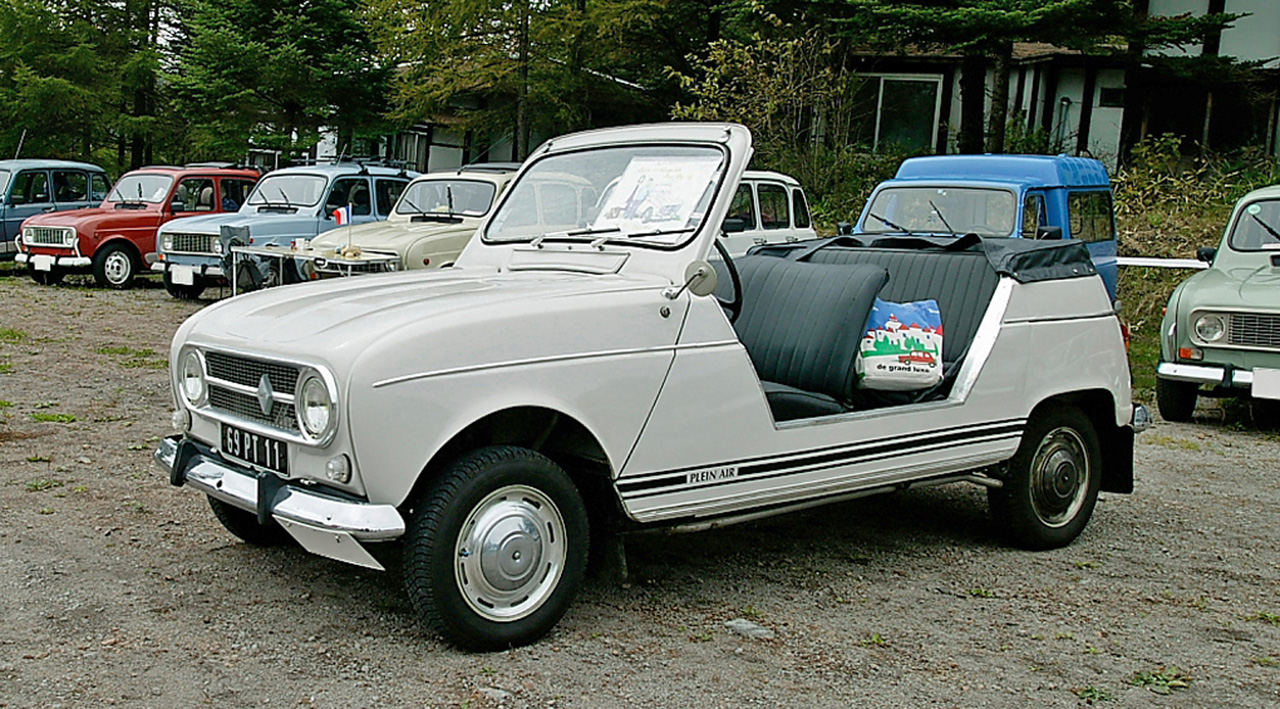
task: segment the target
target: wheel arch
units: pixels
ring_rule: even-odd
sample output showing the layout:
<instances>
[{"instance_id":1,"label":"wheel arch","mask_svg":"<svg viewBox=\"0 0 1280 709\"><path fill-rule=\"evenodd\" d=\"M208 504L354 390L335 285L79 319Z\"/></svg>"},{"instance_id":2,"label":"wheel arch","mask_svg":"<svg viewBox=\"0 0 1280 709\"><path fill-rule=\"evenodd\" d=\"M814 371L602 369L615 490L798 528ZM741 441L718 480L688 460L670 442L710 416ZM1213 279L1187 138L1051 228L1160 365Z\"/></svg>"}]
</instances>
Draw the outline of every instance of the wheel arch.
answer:
<instances>
[{"instance_id":1,"label":"wheel arch","mask_svg":"<svg viewBox=\"0 0 1280 709\"><path fill-rule=\"evenodd\" d=\"M94 255L92 258L96 259L102 250L116 245L123 245L133 259L136 267L141 271L146 264L144 255L133 240L122 234L108 234L98 238L94 250Z\"/></svg>"},{"instance_id":2,"label":"wheel arch","mask_svg":"<svg viewBox=\"0 0 1280 709\"><path fill-rule=\"evenodd\" d=\"M1054 395L1039 402L1029 414L1030 419L1046 409L1061 406L1069 406L1080 410L1093 424L1102 452L1101 469L1101 492L1132 493L1134 482L1133 455L1134 451L1134 429L1129 426L1117 426L1115 422L1116 402L1112 393L1104 389L1090 389Z\"/></svg>"}]
</instances>

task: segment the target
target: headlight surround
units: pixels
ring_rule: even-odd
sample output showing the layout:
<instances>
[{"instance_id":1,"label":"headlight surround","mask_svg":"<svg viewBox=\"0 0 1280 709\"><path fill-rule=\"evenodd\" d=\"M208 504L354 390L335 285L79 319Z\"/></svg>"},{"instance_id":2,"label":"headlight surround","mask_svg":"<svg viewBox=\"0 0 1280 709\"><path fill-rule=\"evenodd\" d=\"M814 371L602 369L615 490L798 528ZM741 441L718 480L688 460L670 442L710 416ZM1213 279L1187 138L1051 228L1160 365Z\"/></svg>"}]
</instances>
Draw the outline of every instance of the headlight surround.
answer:
<instances>
[{"instance_id":1,"label":"headlight surround","mask_svg":"<svg viewBox=\"0 0 1280 709\"><path fill-rule=\"evenodd\" d=\"M301 430L308 436L318 441L325 442L335 430L337 421L337 404L333 389L328 381L317 370L306 370L298 380L295 397L295 409Z\"/></svg>"},{"instance_id":2,"label":"headlight surround","mask_svg":"<svg viewBox=\"0 0 1280 709\"><path fill-rule=\"evenodd\" d=\"M163 234L161 238L161 250L165 252L172 252L173 248L173 236L170 234Z\"/></svg>"},{"instance_id":3,"label":"headlight surround","mask_svg":"<svg viewBox=\"0 0 1280 709\"><path fill-rule=\"evenodd\" d=\"M195 408L201 406L207 401L208 389L205 373L203 359L197 350L191 349L185 351L181 356L179 370L179 390L186 402Z\"/></svg>"},{"instance_id":4,"label":"headlight surround","mask_svg":"<svg viewBox=\"0 0 1280 709\"><path fill-rule=\"evenodd\" d=\"M1198 316L1194 323L1194 331L1197 338L1201 341L1207 343L1216 342L1224 337L1226 333L1226 321L1224 316L1210 313Z\"/></svg>"}]
</instances>

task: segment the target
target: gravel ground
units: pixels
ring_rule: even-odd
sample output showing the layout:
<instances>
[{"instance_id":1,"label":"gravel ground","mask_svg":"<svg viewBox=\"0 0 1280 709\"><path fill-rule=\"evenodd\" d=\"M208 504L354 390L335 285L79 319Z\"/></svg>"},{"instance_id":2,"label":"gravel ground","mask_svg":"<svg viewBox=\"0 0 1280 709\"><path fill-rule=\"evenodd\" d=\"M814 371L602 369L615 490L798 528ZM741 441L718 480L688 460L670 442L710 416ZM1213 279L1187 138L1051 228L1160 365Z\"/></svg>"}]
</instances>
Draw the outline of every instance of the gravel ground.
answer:
<instances>
[{"instance_id":1,"label":"gravel ground","mask_svg":"<svg viewBox=\"0 0 1280 709\"><path fill-rule=\"evenodd\" d=\"M126 293L87 288L79 278L52 289L0 272L0 706L320 706L324 707L495 706L981 706L1272 707L1280 705L1280 454L1275 435L1224 423L1219 409L1203 409L1196 425L1159 424L1139 438L1134 495L1103 495L1086 533L1071 547L1042 554L1012 550L997 544L978 488L950 486L873 498L698 535L636 536L627 541L632 582L622 586L592 578L552 635L530 647L486 655L460 653L423 630L409 608L397 576L359 569L290 548L261 549L244 545L222 530L199 495L171 488L149 458L157 437L169 433L170 400L163 361L173 330L203 303L177 303L153 282Z\"/></svg>"}]
</instances>

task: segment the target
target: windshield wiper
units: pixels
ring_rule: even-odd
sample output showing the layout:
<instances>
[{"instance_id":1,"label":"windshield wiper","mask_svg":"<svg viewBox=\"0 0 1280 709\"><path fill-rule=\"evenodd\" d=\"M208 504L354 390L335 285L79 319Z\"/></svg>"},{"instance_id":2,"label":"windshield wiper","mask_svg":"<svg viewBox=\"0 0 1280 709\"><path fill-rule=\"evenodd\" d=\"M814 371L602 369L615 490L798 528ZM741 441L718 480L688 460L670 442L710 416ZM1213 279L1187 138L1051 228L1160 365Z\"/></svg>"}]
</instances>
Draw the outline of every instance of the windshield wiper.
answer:
<instances>
[{"instance_id":1,"label":"windshield wiper","mask_svg":"<svg viewBox=\"0 0 1280 709\"><path fill-rule=\"evenodd\" d=\"M1256 221L1260 225L1274 238L1280 241L1280 233L1275 229L1262 220L1255 214L1250 214L1250 217Z\"/></svg>"},{"instance_id":2,"label":"windshield wiper","mask_svg":"<svg viewBox=\"0 0 1280 709\"><path fill-rule=\"evenodd\" d=\"M677 229L663 229L640 232L627 233L624 237L629 239L634 238L656 236L661 235L687 233L695 231L697 227L685 227Z\"/></svg>"},{"instance_id":3,"label":"windshield wiper","mask_svg":"<svg viewBox=\"0 0 1280 709\"><path fill-rule=\"evenodd\" d=\"M540 248L543 241L547 239L577 239L583 237L596 237L602 234L613 234L621 231L619 227L606 227L597 229L593 227L585 227L585 228L556 232L550 232L542 234L533 239L530 244L536 248ZM606 238L592 238L593 245L597 242L602 243Z\"/></svg>"},{"instance_id":4,"label":"windshield wiper","mask_svg":"<svg viewBox=\"0 0 1280 709\"><path fill-rule=\"evenodd\" d=\"M277 191L281 196L284 202L285 208L290 208L292 207L286 194L281 187L277 187Z\"/></svg>"},{"instance_id":5,"label":"windshield wiper","mask_svg":"<svg viewBox=\"0 0 1280 709\"><path fill-rule=\"evenodd\" d=\"M894 223L879 215L870 212L867 214L890 228L899 230L905 233L909 236L914 236L914 234L907 228Z\"/></svg>"},{"instance_id":6,"label":"windshield wiper","mask_svg":"<svg viewBox=\"0 0 1280 709\"><path fill-rule=\"evenodd\" d=\"M941 211L931 198L928 203L950 233L954 237L958 237L957 233L950 225Z\"/></svg>"}]
</instances>

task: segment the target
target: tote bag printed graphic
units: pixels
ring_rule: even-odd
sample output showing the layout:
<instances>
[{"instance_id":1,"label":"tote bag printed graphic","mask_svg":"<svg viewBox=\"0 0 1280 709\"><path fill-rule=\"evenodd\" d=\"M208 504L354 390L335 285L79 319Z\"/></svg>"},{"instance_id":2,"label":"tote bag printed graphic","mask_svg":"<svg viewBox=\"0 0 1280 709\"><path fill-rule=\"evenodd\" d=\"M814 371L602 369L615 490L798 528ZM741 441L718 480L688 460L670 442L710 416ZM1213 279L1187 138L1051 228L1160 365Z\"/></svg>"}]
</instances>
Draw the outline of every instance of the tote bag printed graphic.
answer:
<instances>
[{"instance_id":1,"label":"tote bag printed graphic","mask_svg":"<svg viewBox=\"0 0 1280 709\"><path fill-rule=\"evenodd\" d=\"M860 344L859 373L859 387L870 389L904 391L921 389L936 385L942 378L942 351L943 333L940 311L935 300L928 300L905 303L884 301L877 298L868 322L867 331Z\"/></svg>"}]
</instances>

